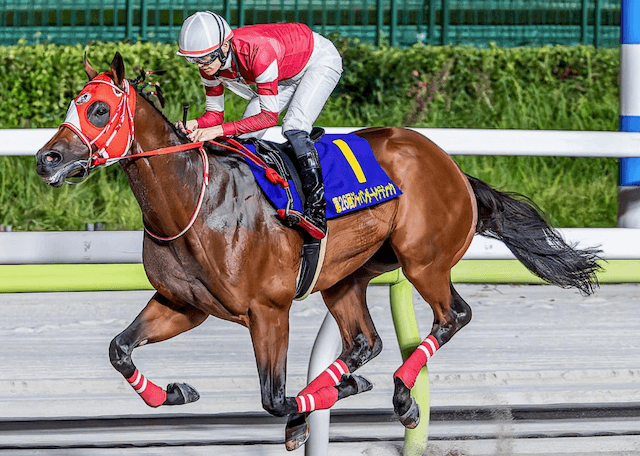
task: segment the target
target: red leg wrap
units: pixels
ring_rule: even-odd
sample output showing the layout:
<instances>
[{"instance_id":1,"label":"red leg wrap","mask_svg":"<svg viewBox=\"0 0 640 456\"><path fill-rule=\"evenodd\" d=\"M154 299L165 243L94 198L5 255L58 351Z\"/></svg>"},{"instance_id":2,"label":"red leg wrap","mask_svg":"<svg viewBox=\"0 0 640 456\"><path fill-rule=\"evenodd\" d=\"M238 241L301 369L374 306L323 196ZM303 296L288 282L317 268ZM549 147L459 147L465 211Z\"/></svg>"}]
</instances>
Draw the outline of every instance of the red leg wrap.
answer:
<instances>
[{"instance_id":1,"label":"red leg wrap","mask_svg":"<svg viewBox=\"0 0 640 456\"><path fill-rule=\"evenodd\" d=\"M439 344L433 335L429 335L408 358L398 370L394 373L394 377L400 378L405 385L406 386L411 389L414 385L417 377L421 368L424 366L439 347Z\"/></svg>"},{"instance_id":2,"label":"red leg wrap","mask_svg":"<svg viewBox=\"0 0 640 456\"><path fill-rule=\"evenodd\" d=\"M327 386L319 390L312 394L299 395L296 398L299 413L309 412L316 410L329 409L338 401L338 390L333 386Z\"/></svg>"},{"instance_id":3,"label":"red leg wrap","mask_svg":"<svg viewBox=\"0 0 640 456\"><path fill-rule=\"evenodd\" d=\"M317 377L298 394L300 395L312 394L325 387L334 386L340 383L342 375L349 373L349 369L343 361L338 359Z\"/></svg>"},{"instance_id":4,"label":"red leg wrap","mask_svg":"<svg viewBox=\"0 0 640 456\"><path fill-rule=\"evenodd\" d=\"M141 397L145 402L148 405L155 408L161 405L165 402L167 396L166 391L145 378L143 374L136 369L132 377L128 378L127 380L133 388Z\"/></svg>"}]
</instances>

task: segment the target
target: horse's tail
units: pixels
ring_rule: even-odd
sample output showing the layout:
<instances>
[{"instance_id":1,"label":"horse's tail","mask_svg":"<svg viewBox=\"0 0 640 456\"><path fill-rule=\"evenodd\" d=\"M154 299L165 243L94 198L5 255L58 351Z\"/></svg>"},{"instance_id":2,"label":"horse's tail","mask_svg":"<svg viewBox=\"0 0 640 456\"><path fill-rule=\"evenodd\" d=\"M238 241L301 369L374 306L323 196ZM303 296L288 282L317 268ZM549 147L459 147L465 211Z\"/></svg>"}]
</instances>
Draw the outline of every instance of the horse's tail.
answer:
<instances>
[{"instance_id":1,"label":"horse's tail","mask_svg":"<svg viewBox=\"0 0 640 456\"><path fill-rule=\"evenodd\" d=\"M598 285L596 273L601 268L598 264L600 249L578 249L564 241L559 233L546 222L534 203L521 195L501 193L475 177L467 176L477 200L478 218L476 233L502 241L525 266L536 275L546 281L564 288L576 287L585 295L591 294Z\"/></svg>"}]
</instances>

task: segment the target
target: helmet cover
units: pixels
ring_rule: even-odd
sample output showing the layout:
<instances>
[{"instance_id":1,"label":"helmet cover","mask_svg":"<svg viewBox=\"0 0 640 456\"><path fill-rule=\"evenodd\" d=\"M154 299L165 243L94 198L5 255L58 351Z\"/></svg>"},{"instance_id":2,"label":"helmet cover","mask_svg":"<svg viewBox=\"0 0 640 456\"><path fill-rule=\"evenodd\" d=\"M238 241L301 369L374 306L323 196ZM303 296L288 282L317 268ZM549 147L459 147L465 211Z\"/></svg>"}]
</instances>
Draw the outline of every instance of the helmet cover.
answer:
<instances>
[{"instance_id":1,"label":"helmet cover","mask_svg":"<svg viewBox=\"0 0 640 456\"><path fill-rule=\"evenodd\" d=\"M178 42L179 48L177 55L185 57L200 57L212 53L233 36L230 26L223 17L210 11L197 12L186 19L183 24L180 33Z\"/></svg>"}]
</instances>

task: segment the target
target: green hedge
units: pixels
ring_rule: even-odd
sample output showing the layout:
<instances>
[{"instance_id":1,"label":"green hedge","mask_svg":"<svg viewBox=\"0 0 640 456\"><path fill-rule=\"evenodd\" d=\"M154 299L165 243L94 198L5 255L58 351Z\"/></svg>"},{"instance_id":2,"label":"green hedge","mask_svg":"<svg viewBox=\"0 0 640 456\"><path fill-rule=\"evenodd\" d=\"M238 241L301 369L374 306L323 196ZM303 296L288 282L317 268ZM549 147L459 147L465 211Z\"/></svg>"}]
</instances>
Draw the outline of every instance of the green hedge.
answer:
<instances>
[{"instance_id":1,"label":"green hedge","mask_svg":"<svg viewBox=\"0 0 640 456\"><path fill-rule=\"evenodd\" d=\"M333 36L343 57L345 70L341 82L316 123L323 126L367 126L394 125L436 127L550 129L569 130L617 130L619 107L619 50L588 47L488 48L414 46L406 49L376 48L368 44ZM106 71L116 50L124 56L128 77L134 77L139 67L149 70L167 69L167 74L159 77L167 102L165 112L170 119L179 120L184 102L191 102L190 118L200 114L204 108L204 93L196 68L175 55L176 46L145 43L94 43L87 46L40 45L0 47L0 128L28 128L57 127L63 119L70 100L80 91L86 80L81 59L85 51L97 71ZM518 191L531 197L550 215L551 221L560 226L615 226L617 163L615 159L591 159L511 157L455 157L463 169L501 189ZM141 216L122 173L117 167L99 171L84 184L59 190L46 187L35 174L32 159L0 158L0 223L12 225L16 229L82 229L85 222L103 222L110 229L141 229ZM231 93L227 98L227 118L234 119L241 115L245 102Z\"/></svg>"},{"instance_id":2,"label":"green hedge","mask_svg":"<svg viewBox=\"0 0 640 456\"><path fill-rule=\"evenodd\" d=\"M357 120L399 124L493 128L541 128L611 130L617 129L619 50L588 47L488 48L415 46L407 49L376 48L367 43L333 37L343 56L345 70L336 94L341 103L351 109L347 116ZM176 46L145 43L95 43L84 47L46 45L0 47L0 127L5 128L32 128L57 126L63 118L71 98L77 94L86 81L82 65L82 56L86 51L96 70L106 71L115 51L120 51L124 58L129 78L135 75L136 68L168 70L161 80L168 103L168 115L179 115L183 101L192 102L194 115L202 110L204 95L196 68L175 55ZM236 96L228 102L235 106Z\"/></svg>"},{"instance_id":3,"label":"green hedge","mask_svg":"<svg viewBox=\"0 0 640 456\"><path fill-rule=\"evenodd\" d=\"M345 72L339 89L342 96L356 105L374 103L380 106L391 105L407 105L407 99L412 101L397 121L412 125L451 127L595 130L614 130L618 128L618 106L619 50L588 47L498 48L494 46L487 49L448 46L444 47L416 46L407 49L375 48L360 42L340 40L340 46L345 62Z\"/></svg>"}]
</instances>

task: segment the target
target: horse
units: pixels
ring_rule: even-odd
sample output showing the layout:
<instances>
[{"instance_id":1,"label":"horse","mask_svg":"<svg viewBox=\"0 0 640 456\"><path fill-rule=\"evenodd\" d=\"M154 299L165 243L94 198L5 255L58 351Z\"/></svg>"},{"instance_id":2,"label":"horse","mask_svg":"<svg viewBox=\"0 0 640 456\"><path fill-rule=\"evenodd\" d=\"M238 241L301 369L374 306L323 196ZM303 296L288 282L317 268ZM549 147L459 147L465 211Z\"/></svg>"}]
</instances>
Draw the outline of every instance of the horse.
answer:
<instances>
[{"instance_id":1,"label":"horse","mask_svg":"<svg viewBox=\"0 0 640 456\"><path fill-rule=\"evenodd\" d=\"M330 221L324 262L313 291L319 292L339 327L343 348L337 360L295 397L286 395L286 363L289 340L289 313L294 297L304 237L300 230L284 225L261 191L244 159L222 147L222 142L199 149L201 158L191 150L190 140L172 124L150 98L126 79L122 56L116 52L107 72L99 74L84 56L84 69L90 81L71 104L67 119L37 154L37 172L49 186L59 187L71 177L85 177L97 165L118 161L141 208L144 223L143 258L145 272L156 292L133 322L110 342L109 355L112 364L149 406L181 405L199 399L197 389L185 383L172 383L163 389L146 378L134 365L131 353L142 344L162 342L200 325L210 315L246 326L252 340L259 379L263 409L276 417L288 416L284 439L288 451L300 447L308 436L307 415L314 410L330 408L337 400L371 389L370 382L352 373L379 354L383 345L367 308L366 291L369 281L381 274L399 268L433 310L434 318L431 332L394 374L393 408L398 418L408 429L418 425L420 412L410 393L420 368L472 318L471 308L452 286L451 269L461 259L476 233L501 240L530 271L550 283L591 294L597 286L598 249L580 249L565 242L532 201L519 195L503 193L476 178L465 174L446 152L420 133L400 127L365 128L354 133L368 142L379 164L403 193L398 197ZM151 155L154 150L179 147L179 153Z\"/></svg>"}]
</instances>

